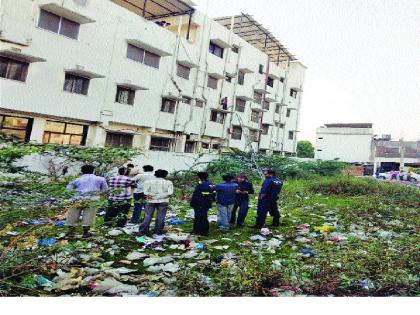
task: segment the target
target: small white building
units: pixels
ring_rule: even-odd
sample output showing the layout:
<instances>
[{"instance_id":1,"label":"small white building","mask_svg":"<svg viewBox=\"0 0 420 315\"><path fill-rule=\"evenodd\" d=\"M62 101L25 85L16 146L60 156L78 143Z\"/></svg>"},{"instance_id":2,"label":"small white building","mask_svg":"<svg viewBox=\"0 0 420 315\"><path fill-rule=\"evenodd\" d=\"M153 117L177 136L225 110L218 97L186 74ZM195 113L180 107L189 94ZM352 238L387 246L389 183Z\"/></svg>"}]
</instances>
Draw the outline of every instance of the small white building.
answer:
<instances>
[{"instance_id":1,"label":"small white building","mask_svg":"<svg viewBox=\"0 0 420 315\"><path fill-rule=\"evenodd\" d=\"M33 142L95 146L135 146L144 150L165 151L180 153L207 153L234 148L246 151L252 150L292 155L296 152L296 143L306 67L295 58L271 33L249 15L212 19L197 11L190 0L0 0L0 132Z\"/></svg>"},{"instance_id":2,"label":"small white building","mask_svg":"<svg viewBox=\"0 0 420 315\"><path fill-rule=\"evenodd\" d=\"M337 123L335 124L325 124L324 126L317 128L316 135L316 145L315 158L322 160L336 160L351 163L373 163L373 141L374 135L372 125L371 123Z\"/></svg>"}]
</instances>

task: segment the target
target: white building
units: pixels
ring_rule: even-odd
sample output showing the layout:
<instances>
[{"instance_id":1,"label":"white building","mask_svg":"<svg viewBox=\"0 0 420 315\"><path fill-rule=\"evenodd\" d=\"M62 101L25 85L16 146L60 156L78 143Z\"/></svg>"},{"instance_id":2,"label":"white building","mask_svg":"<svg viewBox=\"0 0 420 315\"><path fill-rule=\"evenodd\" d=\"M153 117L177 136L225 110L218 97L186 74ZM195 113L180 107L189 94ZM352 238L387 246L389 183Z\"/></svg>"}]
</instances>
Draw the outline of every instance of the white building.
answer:
<instances>
[{"instance_id":1,"label":"white building","mask_svg":"<svg viewBox=\"0 0 420 315\"><path fill-rule=\"evenodd\" d=\"M195 10L189 0L0 0L0 132L33 142L101 146L105 145L132 146L153 150L191 153L210 152L232 148L290 154L295 154L305 68L271 33L249 16L241 15L213 20Z\"/></svg>"},{"instance_id":2,"label":"white building","mask_svg":"<svg viewBox=\"0 0 420 315\"><path fill-rule=\"evenodd\" d=\"M358 123L340 124L325 124L324 126L317 128L316 135L316 145L315 158L323 160L337 160L352 163L373 163L373 140L374 136L372 126L370 123Z\"/></svg>"}]
</instances>

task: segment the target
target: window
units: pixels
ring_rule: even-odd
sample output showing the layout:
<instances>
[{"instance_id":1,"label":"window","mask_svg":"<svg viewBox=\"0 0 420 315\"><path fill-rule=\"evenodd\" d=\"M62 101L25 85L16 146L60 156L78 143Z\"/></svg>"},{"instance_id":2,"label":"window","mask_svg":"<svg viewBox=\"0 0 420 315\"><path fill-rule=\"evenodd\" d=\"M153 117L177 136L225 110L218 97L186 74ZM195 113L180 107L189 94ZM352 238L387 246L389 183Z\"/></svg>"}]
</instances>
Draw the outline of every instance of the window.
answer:
<instances>
[{"instance_id":1,"label":"window","mask_svg":"<svg viewBox=\"0 0 420 315\"><path fill-rule=\"evenodd\" d=\"M47 121L45 126L43 138L43 143L50 144L73 145L85 145L88 130L88 126L70 123L51 121Z\"/></svg>"},{"instance_id":2,"label":"window","mask_svg":"<svg viewBox=\"0 0 420 315\"><path fill-rule=\"evenodd\" d=\"M241 71L239 71L238 76L238 84L240 85L244 85L245 77L245 72Z\"/></svg>"},{"instance_id":3,"label":"window","mask_svg":"<svg viewBox=\"0 0 420 315\"><path fill-rule=\"evenodd\" d=\"M223 124L225 119L226 114L218 111L211 111L210 120L210 121L218 123Z\"/></svg>"},{"instance_id":4,"label":"window","mask_svg":"<svg viewBox=\"0 0 420 315\"><path fill-rule=\"evenodd\" d=\"M157 151L164 151L169 152L171 147L172 141L172 139L164 138L152 137L151 140L150 146L150 150Z\"/></svg>"},{"instance_id":5,"label":"window","mask_svg":"<svg viewBox=\"0 0 420 315\"><path fill-rule=\"evenodd\" d=\"M196 100L196 107L198 107L203 108L204 106L204 102L200 100Z\"/></svg>"},{"instance_id":6,"label":"window","mask_svg":"<svg viewBox=\"0 0 420 315\"><path fill-rule=\"evenodd\" d=\"M74 39L78 39L80 24L69 20L65 18L47 11L41 9L38 25L39 27L70 38Z\"/></svg>"},{"instance_id":7,"label":"window","mask_svg":"<svg viewBox=\"0 0 420 315\"><path fill-rule=\"evenodd\" d=\"M146 65L152 67L157 68L158 70L160 63L160 56L153 53L147 51L143 49L130 44L128 44L127 49L127 58Z\"/></svg>"},{"instance_id":8,"label":"window","mask_svg":"<svg viewBox=\"0 0 420 315\"><path fill-rule=\"evenodd\" d=\"M159 69L160 60L160 56L157 55L153 53L146 51L145 50L144 63L145 65Z\"/></svg>"},{"instance_id":9,"label":"window","mask_svg":"<svg viewBox=\"0 0 420 315\"><path fill-rule=\"evenodd\" d=\"M232 48L232 52L237 53L239 53L239 47L237 46L233 46Z\"/></svg>"},{"instance_id":10,"label":"window","mask_svg":"<svg viewBox=\"0 0 420 315\"><path fill-rule=\"evenodd\" d=\"M246 102L246 100L237 98L236 101L235 110L239 112L245 112Z\"/></svg>"},{"instance_id":11,"label":"window","mask_svg":"<svg viewBox=\"0 0 420 315\"><path fill-rule=\"evenodd\" d=\"M209 143L202 143L202 148L205 149L209 149L210 146Z\"/></svg>"},{"instance_id":12,"label":"window","mask_svg":"<svg viewBox=\"0 0 420 315\"><path fill-rule=\"evenodd\" d=\"M282 130L283 129L285 128L285 124L284 123L280 123L279 126Z\"/></svg>"},{"instance_id":13,"label":"window","mask_svg":"<svg viewBox=\"0 0 420 315\"><path fill-rule=\"evenodd\" d=\"M260 104L261 104L263 96L262 93L256 92L254 92L254 102Z\"/></svg>"},{"instance_id":14,"label":"window","mask_svg":"<svg viewBox=\"0 0 420 315\"><path fill-rule=\"evenodd\" d=\"M290 96L294 98L297 98L297 92L298 94L297 90L294 89L290 89Z\"/></svg>"},{"instance_id":15,"label":"window","mask_svg":"<svg viewBox=\"0 0 420 315\"><path fill-rule=\"evenodd\" d=\"M185 153L195 153L195 149L196 143L191 141L187 141L185 144Z\"/></svg>"},{"instance_id":16,"label":"window","mask_svg":"<svg viewBox=\"0 0 420 315\"><path fill-rule=\"evenodd\" d=\"M275 113L280 113L280 108L281 108L280 104L276 104L275 111Z\"/></svg>"},{"instance_id":17,"label":"window","mask_svg":"<svg viewBox=\"0 0 420 315\"><path fill-rule=\"evenodd\" d=\"M0 56L0 77L7 79L25 82L26 80L29 64L25 62L23 62L8 58Z\"/></svg>"},{"instance_id":18,"label":"window","mask_svg":"<svg viewBox=\"0 0 420 315\"><path fill-rule=\"evenodd\" d=\"M209 48L209 52L214 55L218 57L223 58L223 53L224 49L221 47L211 42L210 41Z\"/></svg>"},{"instance_id":19,"label":"window","mask_svg":"<svg viewBox=\"0 0 420 315\"><path fill-rule=\"evenodd\" d=\"M293 140L294 138L294 132L293 131L289 131L288 136L289 140Z\"/></svg>"},{"instance_id":20,"label":"window","mask_svg":"<svg viewBox=\"0 0 420 315\"><path fill-rule=\"evenodd\" d=\"M268 77L267 80L267 85L271 87L274 87L274 79L272 77Z\"/></svg>"},{"instance_id":21,"label":"window","mask_svg":"<svg viewBox=\"0 0 420 315\"><path fill-rule=\"evenodd\" d=\"M213 144L212 147L213 150L219 150L220 148L220 144Z\"/></svg>"},{"instance_id":22,"label":"window","mask_svg":"<svg viewBox=\"0 0 420 315\"><path fill-rule=\"evenodd\" d=\"M67 92L78 94L87 95L90 82L90 79L76 75L70 73L66 73L65 76L65 80L63 90Z\"/></svg>"},{"instance_id":23,"label":"window","mask_svg":"<svg viewBox=\"0 0 420 315\"><path fill-rule=\"evenodd\" d=\"M291 109L287 109L286 116L286 117L290 117L291 115Z\"/></svg>"},{"instance_id":24,"label":"window","mask_svg":"<svg viewBox=\"0 0 420 315\"><path fill-rule=\"evenodd\" d=\"M175 113L176 101L171 99L163 98L162 101L161 111L164 112L171 113Z\"/></svg>"},{"instance_id":25,"label":"window","mask_svg":"<svg viewBox=\"0 0 420 315\"><path fill-rule=\"evenodd\" d=\"M228 75L227 74L225 78L226 82L231 83L232 81L232 77Z\"/></svg>"},{"instance_id":26,"label":"window","mask_svg":"<svg viewBox=\"0 0 420 315\"><path fill-rule=\"evenodd\" d=\"M118 86L117 89L116 99L115 102L122 104L134 105L135 94L135 90L120 86Z\"/></svg>"},{"instance_id":27,"label":"window","mask_svg":"<svg viewBox=\"0 0 420 315\"><path fill-rule=\"evenodd\" d=\"M251 130L249 131L250 141L254 142L258 142L259 140L259 132L255 130Z\"/></svg>"},{"instance_id":28,"label":"window","mask_svg":"<svg viewBox=\"0 0 420 315\"><path fill-rule=\"evenodd\" d=\"M187 80L189 80L190 72L190 68L186 66L179 64L177 66L177 76L183 78Z\"/></svg>"},{"instance_id":29,"label":"window","mask_svg":"<svg viewBox=\"0 0 420 315\"><path fill-rule=\"evenodd\" d=\"M106 136L106 144L107 146L120 147L132 147L133 142L133 138L134 136L130 134L108 132Z\"/></svg>"},{"instance_id":30,"label":"window","mask_svg":"<svg viewBox=\"0 0 420 315\"><path fill-rule=\"evenodd\" d=\"M241 140L242 136L242 128L239 126L234 126L232 129L232 131L231 138L237 140Z\"/></svg>"},{"instance_id":31,"label":"window","mask_svg":"<svg viewBox=\"0 0 420 315\"><path fill-rule=\"evenodd\" d=\"M260 115L258 111L252 111L251 114L251 121L255 123L259 123Z\"/></svg>"},{"instance_id":32,"label":"window","mask_svg":"<svg viewBox=\"0 0 420 315\"><path fill-rule=\"evenodd\" d=\"M264 65L260 64L259 67L259 71L258 69L259 74L263 74L264 72Z\"/></svg>"},{"instance_id":33,"label":"window","mask_svg":"<svg viewBox=\"0 0 420 315\"><path fill-rule=\"evenodd\" d=\"M266 100L264 100L262 106L262 108L266 110L270 110L270 102Z\"/></svg>"},{"instance_id":34,"label":"window","mask_svg":"<svg viewBox=\"0 0 420 315\"><path fill-rule=\"evenodd\" d=\"M280 77L279 81L282 83L284 83L285 79L284 77Z\"/></svg>"},{"instance_id":35,"label":"window","mask_svg":"<svg viewBox=\"0 0 420 315\"><path fill-rule=\"evenodd\" d=\"M26 141L29 141L31 131L33 122L33 118L26 118L16 117L10 116L0 115L0 134L7 138L15 138Z\"/></svg>"},{"instance_id":36,"label":"window","mask_svg":"<svg viewBox=\"0 0 420 315\"><path fill-rule=\"evenodd\" d=\"M262 127L262 134L264 135L268 135L269 129L269 125L267 124L263 124Z\"/></svg>"},{"instance_id":37,"label":"window","mask_svg":"<svg viewBox=\"0 0 420 315\"><path fill-rule=\"evenodd\" d=\"M208 76L208 82L207 86L212 89L217 89L218 85L218 79L214 77L210 76Z\"/></svg>"},{"instance_id":38,"label":"window","mask_svg":"<svg viewBox=\"0 0 420 315\"><path fill-rule=\"evenodd\" d=\"M317 149L318 152L322 152L324 150L320 149Z\"/></svg>"},{"instance_id":39,"label":"window","mask_svg":"<svg viewBox=\"0 0 420 315\"><path fill-rule=\"evenodd\" d=\"M318 140L323 140L323 137L319 137Z\"/></svg>"}]
</instances>

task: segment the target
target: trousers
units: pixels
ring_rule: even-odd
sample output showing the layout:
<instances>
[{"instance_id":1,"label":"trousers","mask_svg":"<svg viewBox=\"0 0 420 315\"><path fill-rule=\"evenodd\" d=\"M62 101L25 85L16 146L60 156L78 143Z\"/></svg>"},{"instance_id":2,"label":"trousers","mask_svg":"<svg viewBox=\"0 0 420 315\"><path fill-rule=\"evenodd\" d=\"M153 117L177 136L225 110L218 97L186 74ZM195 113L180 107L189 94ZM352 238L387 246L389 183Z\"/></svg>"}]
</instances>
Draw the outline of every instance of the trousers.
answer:
<instances>
[{"instance_id":1,"label":"trousers","mask_svg":"<svg viewBox=\"0 0 420 315\"><path fill-rule=\"evenodd\" d=\"M249 200L245 198L237 200L233 208L230 223L235 225L235 220L238 226L243 225L248 212L249 206ZM236 213L239 208L239 210L237 218L236 217Z\"/></svg>"},{"instance_id":2,"label":"trousers","mask_svg":"<svg viewBox=\"0 0 420 315\"><path fill-rule=\"evenodd\" d=\"M145 235L149 233L150 224L154 214L156 209L157 215L153 234L162 235L165 224L165 219L167 211L168 203L147 203L145 209L145 216L143 222L140 224L139 231L140 234Z\"/></svg>"},{"instance_id":3,"label":"trousers","mask_svg":"<svg viewBox=\"0 0 420 315\"><path fill-rule=\"evenodd\" d=\"M105 214L104 221L104 222L109 224L111 221L115 221L116 226L119 227L123 227L126 225L127 221L127 216L131 206L131 204L130 200L126 200L116 201L109 200L109 204Z\"/></svg>"},{"instance_id":4,"label":"trousers","mask_svg":"<svg viewBox=\"0 0 420 315\"><path fill-rule=\"evenodd\" d=\"M207 207L198 207L194 208L194 218L193 229L193 233L198 235L207 236L209 231L209 227L208 214L209 208Z\"/></svg>"},{"instance_id":5,"label":"trousers","mask_svg":"<svg viewBox=\"0 0 420 315\"><path fill-rule=\"evenodd\" d=\"M280 214L278 209L277 200L270 200L264 199L266 200L259 200L258 202L257 213L256 225L258 228L262 228L264 226L268 212L273 218L273 226L278 226L280 221Z\"/></svg>"},{"instance_id":6,"label":"trousers","mask_svg":"<svg viewBox=\"0 0 420 315\"><path fill-rule=\"evenodd\" d=\"M142 210L145 208L145 195L142 193L135 193L133 194L134 202L134 208L133 213L131 219L131 223L139 223L141 215Z\"/></svg>"}]
</instances>

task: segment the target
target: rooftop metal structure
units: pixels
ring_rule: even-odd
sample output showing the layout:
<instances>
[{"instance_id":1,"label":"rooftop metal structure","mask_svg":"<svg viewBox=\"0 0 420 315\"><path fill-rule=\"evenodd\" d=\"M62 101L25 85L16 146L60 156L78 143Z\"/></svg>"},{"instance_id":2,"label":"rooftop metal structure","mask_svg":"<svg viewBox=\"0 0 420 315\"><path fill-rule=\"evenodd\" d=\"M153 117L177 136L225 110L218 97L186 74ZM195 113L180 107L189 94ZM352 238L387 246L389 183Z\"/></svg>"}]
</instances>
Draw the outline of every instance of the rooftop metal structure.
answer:
<instances>
[{"instance_id":1,"label":"rooftop metal structure","mask_svg":"<svg viewBox=\"0 0 420 315\"><path fill-rule=\"evenodd\" d=\"M195 11L193 7L194 3L189 0L123 0L110 0L113 2L149 20L154 20L167 17L173 16L188 15L192 16Z\"/></svg>"},{"instance_id":2,"label":"rooftop metal structure","mask_svg":"<svg viewBox=\"0 0 420 315\"><path fill-rule=\"evenodd\" d=\"M272 62L278 63L284 61L293 61L298 59L289 52L287 48L281 44L279 40L267 29L263 25L258 22L249 14L242 13L239 15L233 16L234 23L233 24L233 32L255 47L267 54ZM232 23L232 16L222 17L213 19L230 30Z\"/></svg>"}]
</instances>

